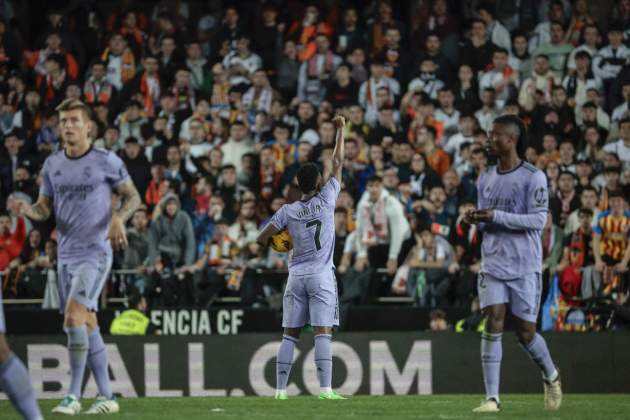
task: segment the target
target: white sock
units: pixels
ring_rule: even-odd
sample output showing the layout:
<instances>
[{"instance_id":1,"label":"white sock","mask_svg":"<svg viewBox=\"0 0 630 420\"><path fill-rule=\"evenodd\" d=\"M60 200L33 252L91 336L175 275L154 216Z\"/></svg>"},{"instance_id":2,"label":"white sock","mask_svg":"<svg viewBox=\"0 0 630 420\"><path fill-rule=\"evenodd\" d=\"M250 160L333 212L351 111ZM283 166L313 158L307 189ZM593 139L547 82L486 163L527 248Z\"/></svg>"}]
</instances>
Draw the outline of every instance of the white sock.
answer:
<instances>
[{"instance_id":1,"label":"white sock","mask_svg":"<svg viewBox=\"0 0 630 420\"><path fill-rule=\"evenodd\" d=\"M320 387L320 393L328 393L332 392L332 388L330 387Z\"/></svg>"},{"instance_id":2,"label":"white sock","mask_svg":"<svg viewBox=\"0 0 630 420\"><path fill-rule=\"evenodd\" d=\"M558 378L559 374L556 368L553 373L547 378L545 379L549 382L553 382Z\"/></svg>"}]
</instances>

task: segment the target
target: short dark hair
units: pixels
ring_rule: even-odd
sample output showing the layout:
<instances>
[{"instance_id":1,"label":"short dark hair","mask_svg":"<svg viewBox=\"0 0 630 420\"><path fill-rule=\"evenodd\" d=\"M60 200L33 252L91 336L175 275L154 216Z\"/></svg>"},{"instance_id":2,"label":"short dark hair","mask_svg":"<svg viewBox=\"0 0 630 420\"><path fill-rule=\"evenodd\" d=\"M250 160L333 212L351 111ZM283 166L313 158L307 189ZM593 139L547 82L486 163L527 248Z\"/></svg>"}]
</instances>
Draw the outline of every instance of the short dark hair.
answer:
<instances>
[{"instance_id":1,"label":"short dark hair","mask_svg":"<svg viewBox=\"0 0 630 420\"><path fill-rule=\"evenodd\" d=\"M524 156L525 151L527 147L527 131L525 125L522 120L518 117L513 115L503 115L494 119L494 124L504 126L509 126L514 132L517 138L517 143L516 148L519 156Z\"/></svg>"},{"instance_id":2,"label":"short dark hair","mask_svg":"<svg viewBox=\"0 0 630 420\"><path fill-rule=\"evenodd\" d=\"M623 124L630 123L630 118L626 117L624 118L622 118L618 123L618 127L621 127Z\"/></svg>"},{"instance_id":3,"label":"short dark hair","mask_svg":"<svg viewBox=\"0 0 630 420\"><path fill-rule=\"evenodd\" d=\"M376 175L371 175L373 176L368 177L366 184L366 185L372 183L382 183L382 179L380 176Z\"/></svg>"},{"instance_id":4,"label":"short dark hair","mask_svg":"<svg viewBox=\"0 0 630 420\"><path fill-rule=\"evenodd\" d=\"M298 184L300 189L302 193L307 194L312 192L316 189L318 180L320 173L319 168L313 162L309 162L302 165L299 169L297 175Z\"/></svg>"}]
</instances>

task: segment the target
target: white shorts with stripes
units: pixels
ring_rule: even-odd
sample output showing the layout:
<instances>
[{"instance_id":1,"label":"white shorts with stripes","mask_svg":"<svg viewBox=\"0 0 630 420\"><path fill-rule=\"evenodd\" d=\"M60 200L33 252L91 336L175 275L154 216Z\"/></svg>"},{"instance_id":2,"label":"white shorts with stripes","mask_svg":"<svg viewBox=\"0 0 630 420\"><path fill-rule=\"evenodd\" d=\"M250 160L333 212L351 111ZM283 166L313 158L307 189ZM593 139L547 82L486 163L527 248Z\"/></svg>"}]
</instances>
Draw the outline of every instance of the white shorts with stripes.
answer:
<instances>
[{"instance_id":1,"label":"white shorts with stripes","mask_svg":"<svg viewBox=\"0 0 630 420\"><path fill-rule=\"evenodd\" d=\"M76 259L61 261L58 262L58 274L57 278L60 301L60 309L63 314L67 300L72 299L85 306L91 311L97 311L99 297L108 277L112 262L112 251L104 252L106 251L81 259Z\"/></svg>"},{"instance_id":2,"label":"white shorts with stripes","mask_svg":"<svg viewBox=\"0 0 630 420\"><path fill-rule=\"evenodd\" d=\"M518 279L510 280L504 280L496 278L486 273L480 273L478 277L478 292L480 303L482 309L488 306L499 304L509 304L512 314L518 318L531 322L536 323L540 307L542 287L542 279L540 273L532 273L524 276Z\"/></svg>"},{"instance_id":3,"label":"white shorts with stripes","mask_svg":"<svg viewBox=\"0 0 630 420\"><path fill-rule=\"evenodd\" d=\"M307 324L314 326L330 327L339 325L339 311L336 279L332 268L322 273L302 275L294 275L290 272L283 299L283 328L300 328Z\"/></svg>"}]
</instances>

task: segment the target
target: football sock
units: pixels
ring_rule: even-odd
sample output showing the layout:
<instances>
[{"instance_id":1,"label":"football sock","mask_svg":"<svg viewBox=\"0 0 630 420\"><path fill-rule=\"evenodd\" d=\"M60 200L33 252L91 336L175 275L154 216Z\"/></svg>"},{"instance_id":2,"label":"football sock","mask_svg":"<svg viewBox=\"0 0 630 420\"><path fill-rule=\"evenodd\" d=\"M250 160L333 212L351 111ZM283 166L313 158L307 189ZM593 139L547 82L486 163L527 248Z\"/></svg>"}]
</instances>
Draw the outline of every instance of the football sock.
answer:
<instances>
[{"instance_id":1,"label":"football sock","mask_svg":"<svg viewBox=\"0 0 630 420\"><path fill-rule=\"evenodd\" d=\"M317 374L319 379L321 392L325 392L331 390L332 376L332 336L329 334L319 334L314 336L315 344L315 353L314 351L315 362L317 369Z\"/></svg>"},{"instance_id":2,"label":"football sock","mask_svg":"<svg viewBox=\"0 0 630 420\"><path fill-rule=\"evenodd\" d=\"M532 360L536 363L543 373L546 380L551 382L558 378L558 374L556 368L552 360L546 343L543 337L536 333L531 341L526 345L521 345L529 355Z\"/></svg>"},{"instance_id":3,"label":"football sock","mask_svg":"<svg viewBox=\"0 0 630 420\"><path fill-rule=\"evenodd\" d=\"M108 399L112 399L112 392L108 368L107 354L105 344L99 330L98 326L93 332L89 334L89 349L87 362L90 369L93 373L100 394Z\"/></svg>"},{"instance_id":4,"label":"football sock","mask_svg":"<svg viewBox=\"0 0 630 420\"><path fill-rule=\"evenodd\" d=\"M8 359L4 363L0 365L0 387L7 395L11 402L20 414L27 420L41 419L43 418L37 404L31 384L30 378L26 369L22 363L14 354L10 354Z\"/></svg>"},{"instance_id":5,"label":"football sock","mask_svg":"<svg viewBox=\"0 0 630 420\"><path fill-rule=\"evenodd\" d=\"M277 354L276 366L277 386L277 390L286 390L287 384L292 365L295 345L299 341L295 338L288 335L283 335L283 338Z\"/></svg>"},{"instance_id":6,"label":"football sock","mask_svg":"<svg viewBox=\"0 0 630 420\"><path fill-rule=\"evenodd\" d=\"M65 328L68 338L68 347L71 372L71 382L69 390L69 394L73 394L78 399L80 399L82 386L85 370L89 345L89 342L86 325L82 325L77 327L67 327Z\"/></svg>"},{"instance_id":7,"label":"football sock","mask_svg":"<svg viewBox=\"0 0 630 420\"><path fill-rule=\"evenodd\" d=\"M481 339L481 356L484 381L487 399L493 398L499 403L500 366L501 368L502 352L502 333L491 333L483 332Z\"/></svg>"}]
</instances>

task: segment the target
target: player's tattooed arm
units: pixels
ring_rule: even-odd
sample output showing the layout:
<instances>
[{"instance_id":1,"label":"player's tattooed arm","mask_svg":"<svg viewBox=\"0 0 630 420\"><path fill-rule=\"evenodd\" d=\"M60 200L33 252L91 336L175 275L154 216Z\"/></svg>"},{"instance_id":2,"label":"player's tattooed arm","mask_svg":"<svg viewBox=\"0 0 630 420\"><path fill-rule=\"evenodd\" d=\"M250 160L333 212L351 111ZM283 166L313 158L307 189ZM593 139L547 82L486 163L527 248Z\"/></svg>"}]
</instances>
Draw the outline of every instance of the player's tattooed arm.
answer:
<instances>
[{"instance_id":1,"label":"player's tattooed arm","mask_svg":"<svg viewBox=\"0 0 630 420\"><path fill-rule=\"evenodd\" d=\"M129 180L115 188L116 193L122 198L122 207L115 213L125 224L130 219L141 204L141 200L138 191L130 178Z\"/></svg>"},{"instance_id":2,"label":"player's tattooed arm","mask_svg":"<svg viewBox=\"0 0 630 420\"><path fill-rule=\"evenodd\" d=\"M31 205L22 200L18 200L19 210L19 214L25 216L34 221L43 221L47 220L50 216L52 211L51 208L51 202L50 198L44 195L40 194L35 204Z\"/></svg>"}]
</instances>

